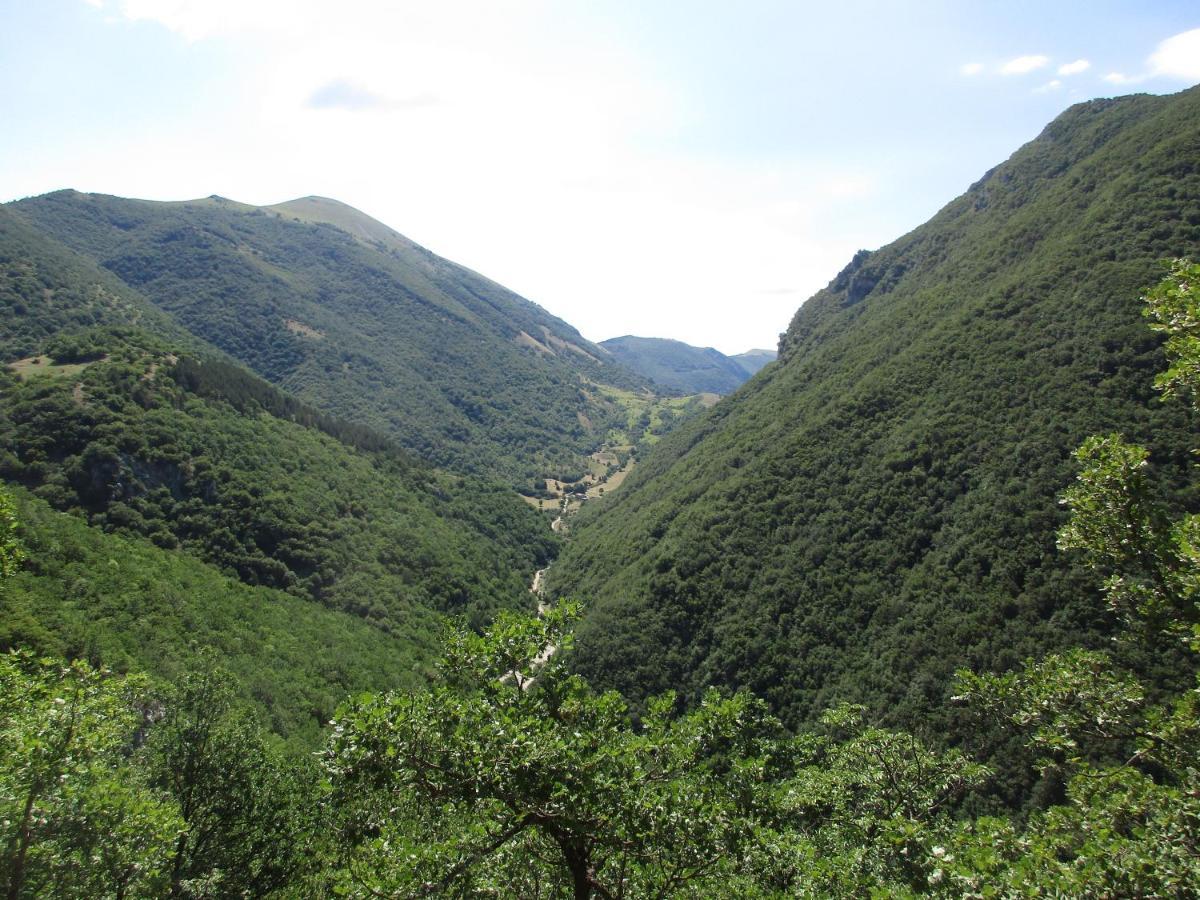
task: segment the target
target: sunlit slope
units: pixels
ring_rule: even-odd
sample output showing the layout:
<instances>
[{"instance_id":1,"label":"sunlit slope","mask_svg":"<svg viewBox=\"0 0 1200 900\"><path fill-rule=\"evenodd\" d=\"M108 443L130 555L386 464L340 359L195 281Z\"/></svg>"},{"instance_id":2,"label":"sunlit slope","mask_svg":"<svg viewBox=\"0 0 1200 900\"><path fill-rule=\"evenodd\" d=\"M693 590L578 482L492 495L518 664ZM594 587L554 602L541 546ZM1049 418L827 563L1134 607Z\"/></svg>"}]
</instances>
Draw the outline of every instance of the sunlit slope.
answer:
<instances>
[{"instance_id":1,"label":"sunlit slope","mask_svg":"<svg viewBox=\"0 0 1200 900\"><path fill-rule=\"evenodd\" d=\"M414 646L408 635L384 632L355 615L325 607L271 588L249 586L186 554L160 548L143 538L107 533L74 517L52 511L44 502L18 490L17 505L21 539L30 558L0 595L0 651L18 647L57 657L81 657L119 671L146 671L169 682L209 655L236 676L235 691L257 710L264 724L299 749L310 750L319 745L322 730L345 695L359 691L416 686L424 681L432 653L429 645ZM435 630L425 643L436 646Z\"/></svg>"},{"instance_id":2,"label":"sunlit slope","mask_svg":"<svg viewBox=\"0 0 1200 900\"><path fill-rule=\"evenodd\" d=\"M330 413L386 432L431 462L460 470L495 475L523 484L548 473L568 477L578 472L621 412L588 386L593 381L640 389L645 384L565 323L488 279L440 258L357 211L333 201L311 198L260 209L218 198L190 202L160 203L62 191L17 203L13 207L32 224L97 261L190 329L272 382Z\"/></svg>"},{"instance_id":3,"label":"sunlit slope","mask_svg":"<svg viewBox=\"0 0 1200 900\"><path fill-rule=\"evenodd\" d=\"M1064 519L1057 499L1076 473L1069 453L1090 433L1119 430L1154 447L1154 464L1178 477L1193 461L1179 406L1159 404L1150 384L1165 363L1136 302L1140 289L1159 280L1161 258L1200 252L1200 89L1168 97L1137 96L1074 106L925 225L873 254L862 254L798 311L783 340L781 360L736 393L662 442L619 492L580 514L567 550L550 572L550 588L592 605L578 639L577 666L589 676L636 696L677 686L692 701L704 685L749 686L797 724L839 699L862 701L890 721L923 719L933 731L945 726L947 681L955 667L1005 668L1049 646L1104 642L1110 627L1092 578L1055 550L1055 531Z\"/></svg>"}]
</instances>

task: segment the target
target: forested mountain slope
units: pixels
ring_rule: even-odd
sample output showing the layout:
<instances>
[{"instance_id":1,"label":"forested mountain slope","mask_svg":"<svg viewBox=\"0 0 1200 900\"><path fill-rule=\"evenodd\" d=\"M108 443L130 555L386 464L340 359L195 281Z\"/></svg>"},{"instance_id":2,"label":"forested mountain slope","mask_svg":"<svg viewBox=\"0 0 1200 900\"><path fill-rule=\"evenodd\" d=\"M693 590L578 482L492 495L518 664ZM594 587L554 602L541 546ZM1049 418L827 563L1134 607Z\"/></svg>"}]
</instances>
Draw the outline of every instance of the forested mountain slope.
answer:
<instances>
[{"instance_id":1,"label":"forested mountain slope","mask_svg":"<svg viewBox=\"0 0 1200 900\"><path fill-rule=\"evenodd\" d=\"M60 367L44 364L21 379L7 371L0 383L0 477L26 485L59 509L76 512L101 528L145 535L164 548L180 548L225 569L247 583L267 585L362 616L420 642L437 630L434 613L465 613L484 621L497 608L525 600L529 576L552 553L554 541L546 522L505 488L439 472L378 440L374 447L362 433L316 416L243 370L224 362L180 357L159 339L145 334L103 332L83 337L96 346L85 355L94 361Z\"/></svg>"},{"instance_id":2,"label":"forested mountain slope","mask_svg":"<svg viewBox=\"0 0 1200 900\"><path fill-rule=\"evenodd\" d=\"M619 491L579 514L570 544L550 572L550 589L591 604L578 636L575 664L584 674L635 697L677 686L693 702L706 684L746 686L769 700L791 725L805 723L837 699L865 702L884 721L914 723L936 734L949 727L948 676L957 666L1002 670L1050 646L1105 643L1110 626L1093 579L1055 548L1055 529L1065 520L1058 499L1076 474L1070 452L1089 434L1119 430L1151 447L1156 468L1178 485L1192 461L1180 411L1157 402L1151 380L1164 366L1159 344L1142 322L1137 296L1162 276L1161 259L1200 250L1200 88L1172 96L1133 96L1072 106L1028 144L918 229L874 253L863 253L799 310L783 338L779 363L662 442Z\"/></svg>"},{"instance_id":3,"label":"forested mountain slope","mask_svg":"<svg viewBox=\"0 0 1200 900\"><path fill-rule=\"evenodd\" d=\"M194 346L198 343L168 315L159 312L146 298L88 259L36 230L9 206L0 205L0 338L0 361L7 362L35 355L44 341L60 333L95 326L134 325L169 337L182 345Z\"/></svg>"},{"instance_id":4,"label":"forested mountain slope","mask_svg":"<svg viewBox=\"0 0 1200 900\"><path fill-rule=\"evenodd\" d=\"M318 745L330 716L346 696L360 691L415 687L425 681L438 631L432 631L415 647L405 628L390 634L354 614L331 609L271 587L250 586L189 555L160 548L147 539L91 527L77 517L53 511L45 502L18 490L19 536L29 558L0 595L0 651L19 648L55 658L78 658L119 671L143 671L170 683L211 657L236 678L230 688L257 711L261 723L298 750L309 751Z\"/></svg>"},{"instance_id":5,"label":"forested mountain slope","mask_svg":"<svg viewBox=\"0 0 1200 900\"><path fill-rule=\"evenodd\" d=\"M192 202L160 203L62 191L11 205L29 223L97 261L197 335L296 396L336 416L380 430L437 465L524 482L536 476L574 477L623 411L588 382L642 389L646 382L621 367L567 324L491 281L440 258L352 208L319 197L259 209L216 197Z\"/></svg>"},{"instance_id":6,"label":"forested mountain slope","mask_svg":"<svg viewBox=\"0 0 1200 900\"><path fill-rule=\"evenodd\" d=\"M556 550L549 524L504 485L438 471L379 434L318 412L236 365L93 262L30 228L8 208L0 208L0 353L0 479L32 492L21 511L34 563L4 598L0 648L25 647L173 675L206 646L218 650L281 733L316 737L316 727L348 691L418 682L449 614L481 625L500 608L529 607L528 581ZM75 515L77 523L45 511L38 500Z\"/></svg>"},{"instance_id":7,"label":"forested mountain slope","mask_svg":"<svg viewBox=\"0 0 1200 900\"><path fill-rule=\"evenodd\" d=\"M686 394L703 393L728 394L745 382L752 374L734 359L726 356L713 348L699 348L671 339L627 336L604 340L600 344L620 362L635 372L668 389Z\"/></svg>"}]
</instances>

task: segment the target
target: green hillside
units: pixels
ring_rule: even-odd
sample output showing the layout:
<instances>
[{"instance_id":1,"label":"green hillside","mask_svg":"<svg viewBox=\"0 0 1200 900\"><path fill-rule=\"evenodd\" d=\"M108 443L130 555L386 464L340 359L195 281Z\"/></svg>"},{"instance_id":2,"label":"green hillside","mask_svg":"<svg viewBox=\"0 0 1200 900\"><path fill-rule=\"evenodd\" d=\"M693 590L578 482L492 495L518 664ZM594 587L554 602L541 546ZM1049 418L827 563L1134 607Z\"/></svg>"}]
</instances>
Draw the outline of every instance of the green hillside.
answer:
<instances>
[{"instance_id":1,"label":"green hillside","mask_svg":"<svg viewBox=\"0 0 1200 900\"><path fill-rule=\"evenodd\" d=\"M1137 296L1162 276L1161 259L1200 250L1200 88L1172 96L1134 96L1073 106L1028 144L918 229L874 253L864 252L798 311L781 343L781 360L735 394L664 440L615 494L579 513L566 551L550 571L550 589L591 604L578 636L576 664L584 674L633 698L676 686L693 703L706 685L746 686L769 701L791 726L807 723L836 700L863 701L882 722L915 724L941 735L954 725L946 687L955 666L1000 671L1053 646L1106 645L1111 626L1093 581L1074 558L1055 549L1055 532L1066 516L1058 501L1077 472L1069 453L1089 434L1119 430L1151 447L1156 469L1179 485L1193 461L1180 410L1156 402L1151 380L1164 366L1158 342L1142 321ZM1154 657L1158 678L1172 678L1172 657ZM1174 501L1193 508L1195 497L1180 494Z\"/></svg>"},{"instance_id":2,"label":"green hillside","mask_svg":"<svg viewBox=\"0 0 1200 900\"><path fill-rule=\"evenodd\" d=\"M743 353L732 355L731 359L751 375L755 374L768 364L777 358L776 350L758 349L753 349Z\"/></svg>"},{"instance_id":3,"label":"green hillside","mask_svg":"<svg viewBox=\"0 0 1200 900\"><path fill-rule=\"evenodd\" d=\"M193 202L160 203L62 191L10 205L31 225L97 261L191 331L290 393L336 416L383 432L439 466L498 476L523 484L538 476L576 477L622 411L593 387L596 382L641 390L646 382L611 361L605 352L538 306L468 270L440 258L351 208L319 197L259 209L216 197Z\"/></svg>"},{"instance_id":4,"label":"green hillside","mask_svg":"<svg viewBox=\"0 0 1200 900\"><path fill-rule=\"evenodd\" d=\"M713 393L721 395L730 393L746 381L750 374L740 363L712 348L699 348L671 339L624 336L602 341L601 346L610 352L617 361L653 382L675 392L684 394Z\"/></svg>"},{"instance_id":5,"label":"green hillside","mask_svg":"<svg viewBox=\"0 0 1200 900\"><path fill-rule=\"evenodd\" d=\"M423 677L447 614L480 626L502 608L528 607L531 574L555 553L556 540L544 519L502 485L437 471L384 436L313 409L231 362L95 263L37 232L7 207L0 209L0 344L7 364L0 367L0 479L31 492L21 504L32 564L8 592L0 648L21 646L175 677L204 647L215 648L277 733L313 742L319 726L348 691L413 684Z\"/></svg>"},{"instance_id":6,"label":"green hillside","mask_svg":"<svg viewBox=\"0 0 1200 900\"><path fill-rule=\"evenodd\" d=\"M122 671L143 671L169 681L196 666L204 653L214 654L237 679L234 687L244 702L256 709L263 724L298 748L312 749L338 703L356 691L411 687L424 682L439 631L433 629L416 644L410 635L389 634L354 615L329 609L275 589L248 586L185 554L163 550L145 539L103 532L72 516L52 511L46 503L22 492L16 496L21 540L30 559L0 594L0 651L19 647L58 657L81 658Z\"/></svg>"},{"instance_id":7,"label":"green hillside","mask_svg":"<svg viewBox=\"0 0 1200 900\"><path fill-rule=\"evenodd\" d=\"M64 332L95 326L128 325L141 327L169 337L184 346L195 346L197 342L169 316L160 312L139 293L89 259L40 233L8 206L0 205L0 361L6 362L33 356L47 339Z\"/></svg>"},{"instance_id":8,"label":"green hillside","mask_svg":"<svg viewBox=\"0 0 1200 900\"><path fill-rule=\"evenodd\" d=\"M162 547L182 549L222 568L246 582L274 587L366 618L415 640L435 629L434 613L462 613L483 622L500 606L522 603L532 573L550 554L555 543L544 520L503 487L439 473L380 442L373 448L355 429L340 430L233 365L178 356L156 338L135 332L118 336L101 331L86 356L94 361L60 370L45 364L21 377L9 373L0 386L0 476L26 486L58 508L78 513L99 528L147 536Z\"/></svg>"}]
</instances>

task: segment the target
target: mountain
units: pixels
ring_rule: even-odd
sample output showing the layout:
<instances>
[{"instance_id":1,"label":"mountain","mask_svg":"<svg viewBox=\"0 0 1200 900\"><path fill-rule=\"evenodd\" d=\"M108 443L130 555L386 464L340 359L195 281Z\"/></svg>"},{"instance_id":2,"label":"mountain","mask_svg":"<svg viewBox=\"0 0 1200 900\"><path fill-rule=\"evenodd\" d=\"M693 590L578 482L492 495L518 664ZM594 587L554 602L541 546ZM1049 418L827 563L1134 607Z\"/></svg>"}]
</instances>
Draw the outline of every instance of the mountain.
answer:
<instances>
[{"instance_id":1,"label":"mountain","mask_svg":"<svg viewBox=\"0 0 1200 900\"><path fill-rule=\"evenodd\" d=\"M1158 403L1152 377L1165 366L1158 339L1146 328L1136 297L1162 276L1161 259L1200 252L1200 87L1172 96L1134 96L1076 104L922 226L875 252L863 252L797 312L781 342L780 359L738 392L663 440L616 493L582 511L572 526L572 540L549 573L548 588L591 605L577 637L575 664L584 675L635 698L674 687L693 703L706 685L745 686L769 700L791 726L803 726L839 699L862 702L884 723L917 723L930 734L955 735L947 682L956 667L1003 670L1055 646L1107 646L1112 625L1093 580L1077 558L1056 551L1055 531L1066 519L1058 500L1078 471L1070 453L1090 434L1118 431L1152 448L1155 469L1177 486L1193 463L1181 405ZM1169 651L1146 661L1160 678L1179 677ZM1198 497L1176 493L1182 507L1195 510Z\"/></svg>"},{"instance_id":2,"label":"mountain","mask_svg":"<svg viewBox=\"0 0 1200 900\"><path fill-rule=\"evenodd\" d=\"M624 336L603 341L599 344L622 364L653 382L669 390L684 394L709 393L724 395L736 390L752 374L742 364L712 348L698 348L679 341L668 339Z\"/></svg>"},{"instance_id":3,"label":"mountain","mask_svg":"<svg viewBox=\"0 0 1200 900\"><path fill-rule=\"evenodd\" d=\"M612 361L607 353L545 310L471 271L440 258L364 214L335 201L312 197L261 209L216 197L191 202L152 202L62 191L9 205L27 224L101 265L189 330L279 387L322 410L386 434L436 465L524 484L545 474L572 480L587 469L586 458L626 415L613 389L646 392L646 382Z\"/></svg>"},{"instance_id":4,"label":"mountain","mask_svg":"<svg viewBox=\"0 0 1200 900\"><path fill-rule=\"evenodd\" d=\"M144 296L86 258L36 230L8 205L0 205L0 310L4 310L0 328L0 360L7 361L34 356L46 340L65 332L96 326L137 326L169 337L182 345L197 346L196 340L170 316L156 309Z\"/></svg>"},{"instance_id":5,"label":"mountain","mask_svg":"<svg viewBox=\"0 0 1200 900\"><path fill-rule=\"evenodd\" d=\"M760 349L753 349L736 355L729 357L751 375L755 374L768 364L777 358L776 350Z\"/></svg>"},{"instance_id":6,"label":"mountain","mask_svg":"<svg viewBox=\"0 0 1200 900\"><path fill-rule=\"evenodd\" d=\"M418 683L448 614L480 626L502 608L529 607L529 579L555 554L557 542L545 519L500 483L437 470L380 434L316 410L243 369L95 263L35 230L9 208L0 208L0 351L0 480L20 489L31 566L1 599L0 649L22 646L170 676L203 647L216 648L245 680L241 686L281 733L312 737L347 691Z\"/></svg>"}]
</instances>

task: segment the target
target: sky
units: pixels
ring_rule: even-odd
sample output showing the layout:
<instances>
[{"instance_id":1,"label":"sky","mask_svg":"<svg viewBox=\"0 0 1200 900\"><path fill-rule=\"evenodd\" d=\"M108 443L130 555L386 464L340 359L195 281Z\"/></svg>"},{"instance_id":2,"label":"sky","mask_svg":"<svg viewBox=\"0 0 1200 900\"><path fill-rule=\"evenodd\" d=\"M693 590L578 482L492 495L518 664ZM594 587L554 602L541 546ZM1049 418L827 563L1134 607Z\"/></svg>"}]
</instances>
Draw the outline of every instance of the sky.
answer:
<instances>
[{"instance_id":1,"label":"sky","mask_svg":"<svg viewBox=\"0 0 1200 900\"><path fill-rule=\"evenodd\" d=\"M430 249L506 285L598 340L625 334L669 337L731 353L774 345L799 305L836 275L858 248L879 248L922 223L1074 102L1134 92L1171 93L1200 82L1200 3L1164 2L928 0L914 3L626 0L0 0L0 201L63 188L172 201L216 194L259 206L314 194L347 202Z\"/></svg>"}]
</instances>

